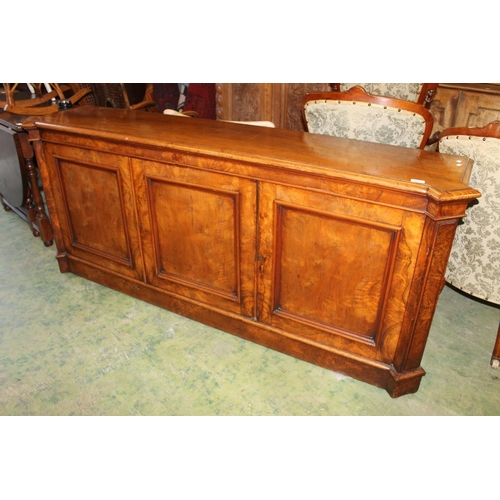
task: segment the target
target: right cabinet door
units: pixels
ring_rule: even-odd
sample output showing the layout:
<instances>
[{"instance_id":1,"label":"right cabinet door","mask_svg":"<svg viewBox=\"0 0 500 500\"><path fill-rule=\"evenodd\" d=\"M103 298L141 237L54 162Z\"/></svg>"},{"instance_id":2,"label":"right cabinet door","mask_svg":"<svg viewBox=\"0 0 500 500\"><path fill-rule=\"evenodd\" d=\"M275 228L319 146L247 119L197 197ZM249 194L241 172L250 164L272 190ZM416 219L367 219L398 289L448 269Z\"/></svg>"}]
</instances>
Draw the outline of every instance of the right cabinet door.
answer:
<instances>
[{"instance_id":1,"label":"right cabinet door","mask_svg":"<svg viewBox=\"0 0 500 500\"><path fill-rule=\"evenodd\" d=\"M384 204L325 193L292 188L263 182L260 188L259 223L259 298L258 319L304 342L329 349L334 349L388 363L394 359L415 267L425 220L424 214Z\"/></svg>"}]
</instances>

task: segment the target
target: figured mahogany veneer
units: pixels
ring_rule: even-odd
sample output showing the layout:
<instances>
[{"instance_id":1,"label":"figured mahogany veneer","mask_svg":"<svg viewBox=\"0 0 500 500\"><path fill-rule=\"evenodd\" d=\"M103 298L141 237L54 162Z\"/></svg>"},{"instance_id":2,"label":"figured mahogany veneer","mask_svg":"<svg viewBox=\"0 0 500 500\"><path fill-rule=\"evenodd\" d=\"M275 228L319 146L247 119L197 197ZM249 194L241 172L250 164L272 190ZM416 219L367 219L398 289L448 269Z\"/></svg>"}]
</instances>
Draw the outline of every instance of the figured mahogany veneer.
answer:
<instances>
[{"instance_id":1,"label":"figured mahogany veneer","mask_svg":"<svg viewBox=\"0 0 500 500\"><path fill-rule=\"evenodd\" d=\"M117 109L81 107L38 119L26 126L35 149L53 225L60 268L241 337L386 389L393 398L417 391L424 372L420 365L456 227L469 202L480 194L466 185L472 163L466 159L428 152L298 132L198 119L188 119Z\"/></svg>"}]
</instances>

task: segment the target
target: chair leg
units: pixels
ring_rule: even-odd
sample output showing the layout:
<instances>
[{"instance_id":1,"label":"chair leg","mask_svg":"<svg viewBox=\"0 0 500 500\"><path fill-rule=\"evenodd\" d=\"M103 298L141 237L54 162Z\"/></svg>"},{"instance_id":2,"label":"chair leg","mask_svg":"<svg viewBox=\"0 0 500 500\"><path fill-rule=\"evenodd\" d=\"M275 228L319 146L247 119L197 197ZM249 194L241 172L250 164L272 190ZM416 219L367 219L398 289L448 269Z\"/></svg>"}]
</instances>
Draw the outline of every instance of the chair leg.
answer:
<instances>
[{"instance_id":1,"label":"chair leg","mask_svg":"<svg viewBox=\"0 0 500 500\"><path fill-rule=\"evenodd\" d=\"M491 362L491 366L496 369L500 366L500 324L499 327L492 355Z\"/></svg>"}]
</instances>

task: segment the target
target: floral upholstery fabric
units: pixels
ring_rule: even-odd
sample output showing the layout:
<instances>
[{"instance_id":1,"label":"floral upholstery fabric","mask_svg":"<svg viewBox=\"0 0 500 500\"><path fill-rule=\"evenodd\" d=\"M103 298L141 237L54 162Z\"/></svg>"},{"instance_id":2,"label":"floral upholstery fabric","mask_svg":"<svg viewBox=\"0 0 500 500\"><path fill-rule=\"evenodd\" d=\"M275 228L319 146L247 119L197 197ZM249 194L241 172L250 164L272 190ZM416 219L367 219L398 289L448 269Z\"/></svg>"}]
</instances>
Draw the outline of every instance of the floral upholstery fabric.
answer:
<instances>
[{"instance_id":1,"label":"floral upholstery fabric","mask_svg":"<svg viewBox=\"0 0 500 500\"><path fill-rule=\"evenodd\" d=\"M366 92L371 94L396 98L413 102L418 102L423 84L421 83L340 83L340 90L344 92L355 86L362 86Z\"/></svg>"},{"instance_id":2,"label":"floral upholstery fabric","mask_svg":"<svg viewBox=\"0 0 500 500\"><path fill-rule=\"evenodd\" d=\"M457 229L445 277L450 284L469 294L493 303L500 304L500 139L487 137L461 136L446 136L439 141L439 152L444 153L466 156L474 160L469 185L482 193L477 205L467 208L467 215Z\"/></svg>"},{"instance_id":3,"label":"floral upholstery fabric","mask_svg":"<svg viewBox=\"0 0 500 500\"><path fill-rule=\"evenodd\" d=\"M400 146L411 148L418 148L422 141L425 130L425 120L419 115L415 113L379 105L360 102L329 100L307 102L304 108L308 131L312 133Z\"/></svg>"}]
</instances>

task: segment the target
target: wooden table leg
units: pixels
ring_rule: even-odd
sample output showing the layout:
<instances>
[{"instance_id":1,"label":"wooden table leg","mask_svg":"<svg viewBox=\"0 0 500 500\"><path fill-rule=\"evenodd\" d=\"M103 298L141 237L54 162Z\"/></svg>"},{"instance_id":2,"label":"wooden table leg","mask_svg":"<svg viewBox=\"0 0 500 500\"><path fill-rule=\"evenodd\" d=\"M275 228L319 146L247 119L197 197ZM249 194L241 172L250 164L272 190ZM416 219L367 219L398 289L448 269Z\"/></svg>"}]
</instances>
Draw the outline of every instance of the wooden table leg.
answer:
<instances>
[{"instance_id":1,"label":"wooden table leg","mask_svg":"<svg viewBox=\"0 0 500 500\"><path fill-rule=\"evenodd\" d=\"M495 344L494 347L491 360L491 366L496 369L500 366L500 323L499 326Z\"/></svg>"},{"instance_id":2,"label":"wooden table leg","mask_svg":"<svg viewBox=\"0 0 500 500\"><path fill-rule=\"evenodd\" d=\"M39 231L36 220L36 209L32 193L30 187L28 187L27 191L26 205L28 221L32 232L35 237L41 236Z\"/></svg>"},{"instance_id":3,"label":"wooden table leg","mask_svg":"<svg viewBox=\"0 0 500 500\"><path fill-rule=\"evenodd\" d=\"M30 224L32 231L38 229L45 246L51 246L53 243L53 232L50 220L45 211L45 205L38 185L38 181L34 158L34 153L26 134L19 134L25 165L32 200L28 208Z\"/></svg>"}]
</instances>

